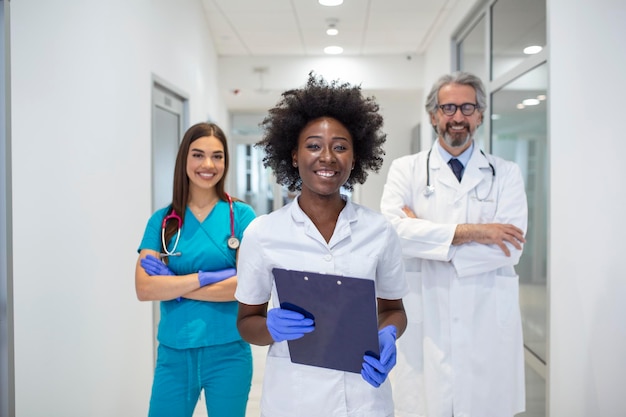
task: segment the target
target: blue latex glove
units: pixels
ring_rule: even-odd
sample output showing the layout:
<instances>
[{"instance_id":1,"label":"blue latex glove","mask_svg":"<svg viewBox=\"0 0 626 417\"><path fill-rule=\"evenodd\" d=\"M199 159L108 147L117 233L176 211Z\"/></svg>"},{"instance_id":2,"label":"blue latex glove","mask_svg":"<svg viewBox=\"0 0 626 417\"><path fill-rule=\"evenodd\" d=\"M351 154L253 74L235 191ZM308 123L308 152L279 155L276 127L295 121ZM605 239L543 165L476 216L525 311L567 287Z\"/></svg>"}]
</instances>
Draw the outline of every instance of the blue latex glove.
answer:
<instances>
[{"instance_id":1,"label":"blue latex glove","mask_svg":"<svg viewBox=\"0 0 626 417\"><path fill-rule=\"evenodd\" d=\"M389 373L396 363L396 344L395 346L397 328L391 324L378 331L379 340L380 360L370 355L364 355L364 361L361 372L363 379L373 386L378 388L385 380Z\"/></svg>"},{"instance_id":2,"label":"blue latex glove","mask_svg":"<svg viewBox=\"0 0 626 417\"><path fill-rule=\"evenodd\" d=\"M271 336L275 342L281 342L287 340L293 340L298 339L311 332L315 329L314 320L310 318L306 318L303 314L295 311L279 308L268 309L266 324Z\"/></svg>"},{"instance_id":3,"label":"blue latex glove","mask_svg":"<svg viewBox=\"0 0 626 417\"><path fill-rule=\"evenodd\" d=\"M233 276L237 275L236 269L232 268L225 269L216 271L207 271L209 272L199 271L198 274L198 279L201 287L222 281Z\"/></svg>"},{"instance_id":4,"label":"blue latex glove","mask_svg":"<svg viewBox=\"0 0 626 417\"><path fill-rule=\"evenodd\" d=\"M162 261L151 255L148 255L140 261L141 265L147 273L151 276L164 276L168 275L171 276L175 275ZM177 297L176 299L179 303L181 301L181 297Z\"/></svg>"},{"instance_id":5,"label":"blue latex glove","mask_svg":"<svg viewBox=\"0 0 626 417\"><path fill-rule=\"evenodd\" d=\"M154 276L175 275L163 262L152 255L148 255L140 261L141 265L150 276Z\"/></svg>"}]
</instances>

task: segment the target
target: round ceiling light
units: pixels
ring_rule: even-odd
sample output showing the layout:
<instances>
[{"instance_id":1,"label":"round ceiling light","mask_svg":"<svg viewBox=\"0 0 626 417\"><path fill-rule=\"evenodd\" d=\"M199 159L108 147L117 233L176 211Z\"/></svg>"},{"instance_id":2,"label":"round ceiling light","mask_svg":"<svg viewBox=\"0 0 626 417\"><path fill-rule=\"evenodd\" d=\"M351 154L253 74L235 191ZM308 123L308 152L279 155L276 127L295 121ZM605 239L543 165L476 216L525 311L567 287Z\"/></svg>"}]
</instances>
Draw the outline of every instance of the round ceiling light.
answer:
<instances>
[{"instance_id":1,"label":"round ceiling light","mask_svg":"<svg viewBox=\"0 0 626 417\"><path fill-rule=\"evenodd\" d=\"M530 98L528 99L524 99L521 103L525 106L534 106L540 104L540 100L534 98Z\"/></svg>"},{"instance_id":2,"label":"round ceiling light","mask_svg":"<svg viewBox=\"0 0 626 417\"><path fill-rule=\"evenodd\" d=\"M343 2L343 0L318 0L319 4L323 5L324 6L337 6L342 4Z\"/></svg>"},{"instance_id":3,"label":"round ceiling light","mask_svg":"<svg viewBox=\"0 0 626 417\"><path fill-rule=\"evenodd\" d=\"M529 55L537 54L538 53L543 49L542 47L537 45L532 45L534 46L529 46L523 49L523 53Z\"/></svg>"},{"instance_id":4,"label":"round ceiling light","mask_svg":"<svg viewBox=\"0 0 626 417\"><path fill-rule=\"evenodd\" d=\"M323 49L326 54L335 55L343 53L343 48L339 46L329 46Z\"/></svg>"}]
</instances>

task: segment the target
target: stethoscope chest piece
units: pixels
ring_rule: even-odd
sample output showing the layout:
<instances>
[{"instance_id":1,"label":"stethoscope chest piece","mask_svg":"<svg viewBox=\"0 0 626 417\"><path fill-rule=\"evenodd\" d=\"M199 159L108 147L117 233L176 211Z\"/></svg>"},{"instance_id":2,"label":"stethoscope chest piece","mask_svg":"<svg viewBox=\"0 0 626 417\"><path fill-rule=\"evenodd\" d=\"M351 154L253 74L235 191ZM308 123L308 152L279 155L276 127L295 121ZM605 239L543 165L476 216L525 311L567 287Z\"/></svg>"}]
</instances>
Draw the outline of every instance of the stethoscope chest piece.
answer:
<instances>
[{"instance_id":1,"label":"stethoscope chest piece","mask_svg":"<svg viewBox=\"0 0 626 417\"><path fill-rule=\"evenodd\" d=\"M239 248L240 244L240 243L239 239L233 236L232 236L227 240L227 244L229 248L235 250Z\"/></svg>"},{"instance_id":2,"label":"stethoscope chest piece","mask_svg":"<svg viewBox=\"0 0 626 417\"><path fill-rule=\"evenodd\" d=\"M227 241L227 246L231 249L235 250L239 248L240 244L239 239L235 236L234 213L233 205L233 201L230 195L226 194L229 203L230 219L230 236Z\"/></svg>"}]
</instances>

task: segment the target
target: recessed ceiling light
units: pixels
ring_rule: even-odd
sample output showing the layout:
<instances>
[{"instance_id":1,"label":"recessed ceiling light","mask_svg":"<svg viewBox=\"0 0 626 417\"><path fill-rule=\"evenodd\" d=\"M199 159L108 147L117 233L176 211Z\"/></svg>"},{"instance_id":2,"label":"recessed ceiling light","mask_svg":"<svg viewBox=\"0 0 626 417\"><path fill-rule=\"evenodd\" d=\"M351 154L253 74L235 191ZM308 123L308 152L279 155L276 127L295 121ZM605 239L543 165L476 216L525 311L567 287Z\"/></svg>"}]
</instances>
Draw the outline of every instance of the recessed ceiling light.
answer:
<instances>
[{"instance_id":1,"label":"recessed ceiling light","mask_svg":"<svg viewBox=\"0 0 626 417\"><path fill-rule=\"evenodd\" d=\"M492 114L491 117L492 120L498 120L502 117L498 114Z\"/></svg>"},{"instance_id":2,"label":"recessed ceiling light","mask_svg":"<svg viewBox=\"0 0 626 417\"><path fill-rule=\"evenodd\" d=\"M523 109L525 108L524 104L520 103L519 102L516 106L517 109Z\"/></svg>"},{"instance_id":3,"label":"recessed ceiling light","mask_svg":"<svg viewBox=\"0 0 626 417\"><path fill-rule=\"evenodd\" d=\"M547 99L547 96L545 95L538 95L537 98L538 100L543 101Z\"/></svg>"},{"instance_id":4,"label":"recessed ceiling light","mask_svg":"<svg viewBox=\"0 0 626 417\"><path fill-rule=\"evenodd\" d=\"M526 99L522 101L522 104L525 106L534 106L540 104L540 100L531 98L532 99Z\"/></svg>"},{"instance_id":5,"label":"recessed ceiling light","mask_svg":"<svg viewBox=\"0 0 626 417\"><path fill-rule=\"evenodd\" d=\"M334 36L338 34L339 32L337 28L338 19L334 18L330 18L326 20L327 23L327 27L326 34L330 36Z\"/></svg>"},{"instance_id":6,"label":"recessed ceiling light","mask_svg":"<svg viewBox=\"0 0 626 417\"><path fill-rule=\"evenodd\" d=\"M325 48L324 47L324 52L327 54L335 55L340 54L343 52L343 48L339 46L329 46Z\"/></svg>"},{"instance_id":7,"label":"recessed ceiling light","mask_svg":"<svg viewBox=\"0 0 626 417\"><path fill-rule=\"evenodd\" d=\"M532 45L534 46L529 46L523 49L524 54L526 54L530 55L539 53L543 48L541 47L543 46Z\"/></svg>"},{"instance_id":8,"label":"recessed ceiling light","mask_svg":"<svg viewBox=\"0 0 626 417\"><path fill-rule=\"evenodd\" d=\"M343 2L343 0L318 0L319 4L323 5L324 6L337 6L342 4Z\"/></svg>"}]
</instances>

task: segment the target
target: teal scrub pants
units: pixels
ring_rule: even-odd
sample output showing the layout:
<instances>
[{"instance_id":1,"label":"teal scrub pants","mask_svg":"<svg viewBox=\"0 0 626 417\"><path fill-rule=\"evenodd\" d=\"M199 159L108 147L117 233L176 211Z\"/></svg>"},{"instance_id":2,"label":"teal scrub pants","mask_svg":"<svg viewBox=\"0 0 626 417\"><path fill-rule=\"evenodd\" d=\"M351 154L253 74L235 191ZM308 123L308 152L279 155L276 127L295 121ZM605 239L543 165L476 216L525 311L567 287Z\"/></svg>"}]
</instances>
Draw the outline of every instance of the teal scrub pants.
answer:
<instances>
[{"instance_id":1,"label":"teal scrub pants","mask_svg":"<svg viewBox=\"0 0 626 417\"><path fill-rule=\"evenodd\" d=\"M251 385L252 371L252 359L250 346L244 340L231 343L200 348L182 349L173 349L159 344L158 354L150 404L149 417L191 417L203 388L209 417L244 417Z\"/></svg>"}]
</instances>

